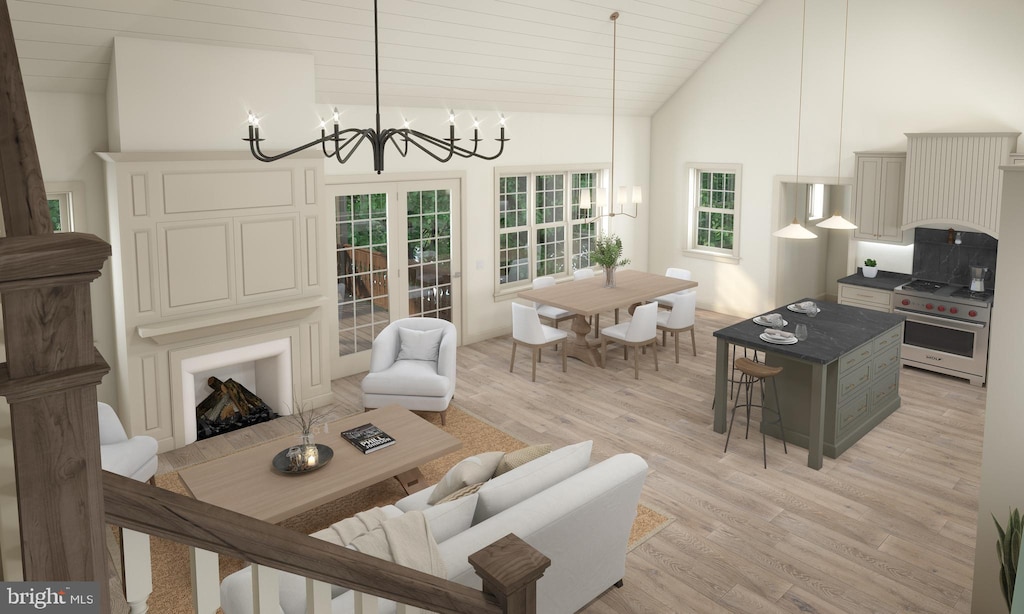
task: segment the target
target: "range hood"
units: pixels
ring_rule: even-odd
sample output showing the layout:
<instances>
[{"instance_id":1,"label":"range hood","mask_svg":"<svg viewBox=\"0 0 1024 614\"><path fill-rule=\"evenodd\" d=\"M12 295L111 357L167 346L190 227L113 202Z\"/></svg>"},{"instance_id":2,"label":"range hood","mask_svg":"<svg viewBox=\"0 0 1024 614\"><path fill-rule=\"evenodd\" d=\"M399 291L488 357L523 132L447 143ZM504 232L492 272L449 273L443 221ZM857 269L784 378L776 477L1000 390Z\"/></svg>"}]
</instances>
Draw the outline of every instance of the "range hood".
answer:
<instances>
[{"instance_id":1,"label":"range hood","mask_svg":"<svg viewBox=\"0 0 1024 614\"><path fill-rule=\"evenodd\" d=\"M908 141L902 230L925 225L957 225L998 237L1002 172L998 167L1009 163L1009 154L1015 153L1019 132L995 133L906 133Z\"/></svg>"}]
</instances>

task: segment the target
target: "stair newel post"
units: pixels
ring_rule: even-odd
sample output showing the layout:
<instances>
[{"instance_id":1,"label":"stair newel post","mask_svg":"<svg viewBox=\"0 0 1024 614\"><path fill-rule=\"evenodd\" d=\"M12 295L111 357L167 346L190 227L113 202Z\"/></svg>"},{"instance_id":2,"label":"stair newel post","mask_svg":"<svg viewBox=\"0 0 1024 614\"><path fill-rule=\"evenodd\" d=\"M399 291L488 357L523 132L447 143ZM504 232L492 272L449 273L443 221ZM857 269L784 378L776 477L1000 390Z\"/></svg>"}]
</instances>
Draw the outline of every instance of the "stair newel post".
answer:
<instances>
[{"instance_id":1,"label":"stair newel post","mask_svg":"<svg viewBox=\"0 0 1024 614\"><path fill-rule=\"evenodd\" d=\"M509 534L485 548L470 555L468 560L483 581L483 592L503 609L504 614L537 614L537 595L536 584L551 563L550 559L513 534Z\"/></svg>"}]
</instances>

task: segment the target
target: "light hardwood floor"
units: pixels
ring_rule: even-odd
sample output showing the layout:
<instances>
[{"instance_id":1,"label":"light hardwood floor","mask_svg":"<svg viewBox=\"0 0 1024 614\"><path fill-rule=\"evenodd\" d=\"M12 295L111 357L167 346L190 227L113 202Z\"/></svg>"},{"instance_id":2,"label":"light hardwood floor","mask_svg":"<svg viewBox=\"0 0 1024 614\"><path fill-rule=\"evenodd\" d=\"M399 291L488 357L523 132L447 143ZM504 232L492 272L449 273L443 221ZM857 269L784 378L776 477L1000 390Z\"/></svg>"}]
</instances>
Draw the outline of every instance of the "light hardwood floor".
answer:
<instances>
[{"instance_id":1,"label":"light hardwood floor","mask_svg":"<svg viewBox=\"0 0 1024 614\"><path fill-rule=\"evenodd\" d=\"M907 368L901 370L902 407L837 460L827 458L820 472L806 468L806 450L792 445L784 456L780 440L768 439L768 469L763 469L756 413L750 439L744 439L739 416L727 454L722 452L726 436L712 431L714 330L738 321L734 317L698 310L696 329L698 356L692 357L685 342L677 366L669 346L659 349L660 372L654 372L651 356L642 356L639 382L633 379L632 361L623 361L621 351L609 352L608 369L600 370L571 359L568 372L563 374L553 352L546 352L535 383L530 382L528 355L520 356L514 373L509 373L510 338L501 337L459 348L456 406L529 443L565 444L593 438L595 461L627 450L644 456L651 468L641 501L675 520L628 555L624 588L610 590L583 610L588 613L815 612L819 613L970 612L985 392L965 381ZM341 411L359 411L361 374L333 382ZM192 452L192 458L161 458L162 469L198 460L204 453ZM228 441L205 453L208 457L242 444Z\"/></svg>"}]
</instances>

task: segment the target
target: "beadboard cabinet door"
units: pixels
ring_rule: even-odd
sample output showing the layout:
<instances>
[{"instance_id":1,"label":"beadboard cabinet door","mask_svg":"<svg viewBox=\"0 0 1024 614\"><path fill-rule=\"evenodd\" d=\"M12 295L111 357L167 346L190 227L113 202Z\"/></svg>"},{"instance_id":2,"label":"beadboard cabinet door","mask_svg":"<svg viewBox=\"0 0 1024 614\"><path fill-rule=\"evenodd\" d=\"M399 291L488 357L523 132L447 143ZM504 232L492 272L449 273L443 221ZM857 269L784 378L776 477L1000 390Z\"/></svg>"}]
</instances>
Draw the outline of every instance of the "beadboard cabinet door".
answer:
<instances>
[{"instance_id":1,"label":"beadboard cabinet door","mask_svg":"<svg viewBox=\"0 0 1024 614\"><path fill-rule=\"evenodd\" d=\"M904 233L901 229L905 174L906 154L898 152L856 152L856 174L854 202L855 222L858 227L854 232L855 238L873 241L896 243L902 244L906 243Z\"/></svg>"}]
</instances>

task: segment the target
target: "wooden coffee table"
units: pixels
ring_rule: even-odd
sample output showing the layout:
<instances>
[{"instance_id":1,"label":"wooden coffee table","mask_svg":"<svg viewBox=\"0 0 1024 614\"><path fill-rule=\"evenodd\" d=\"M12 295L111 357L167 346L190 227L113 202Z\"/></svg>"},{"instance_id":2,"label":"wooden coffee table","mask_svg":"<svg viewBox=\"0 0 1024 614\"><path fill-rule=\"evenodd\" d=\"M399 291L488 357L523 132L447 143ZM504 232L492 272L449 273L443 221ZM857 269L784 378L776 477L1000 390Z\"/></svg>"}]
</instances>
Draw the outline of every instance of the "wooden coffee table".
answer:
<instances>
[{"instance_id":1,"label":"wooden coffee table","mask_svg":"<svg viewBox=\"0 0 1024 614\"><path fill-rule=\"evenodd\" d=\"M277 439L231 455L182 470L179 475L194 498L262 520L275 523L392 477L396 477L408 493L426 487L418 466L424 463L459 449L463 445L459 440L400 406L390 406L351 416L329 424L329 433L316 435L316 442L333 448L334 457L326 466L306 474L285 475L273 469L271 462L276 454L298 443L298 434ZM371 422L397 440L395 444L365 455L340 436L341 431Z\"/></svg>"}]
</instances>

